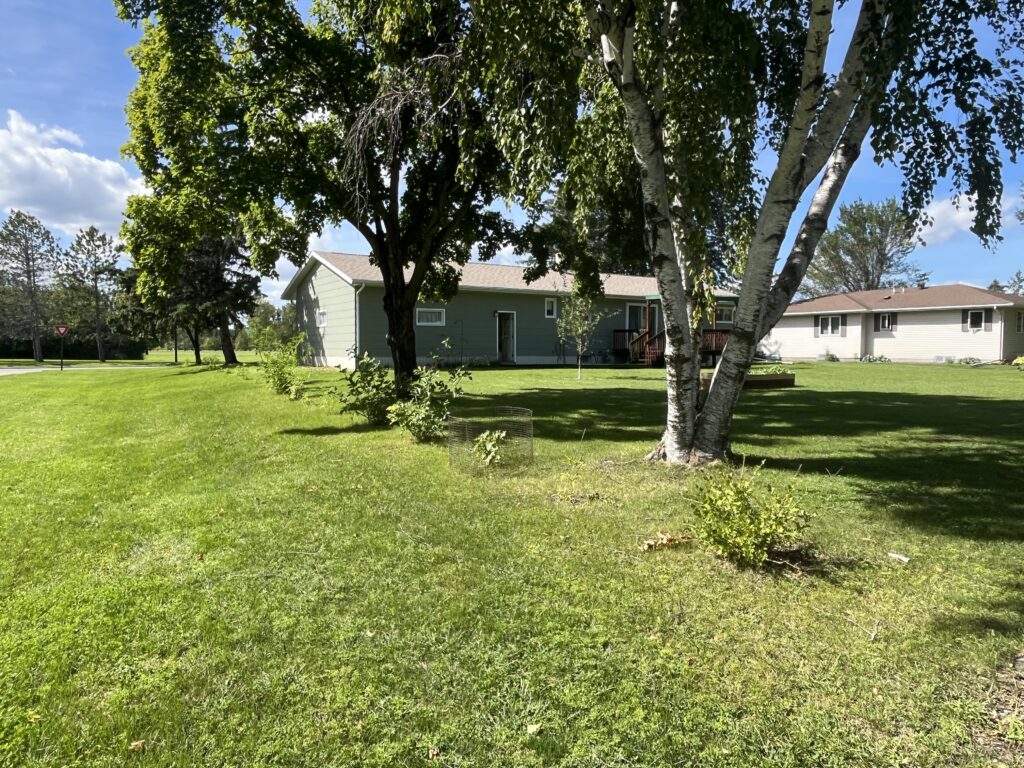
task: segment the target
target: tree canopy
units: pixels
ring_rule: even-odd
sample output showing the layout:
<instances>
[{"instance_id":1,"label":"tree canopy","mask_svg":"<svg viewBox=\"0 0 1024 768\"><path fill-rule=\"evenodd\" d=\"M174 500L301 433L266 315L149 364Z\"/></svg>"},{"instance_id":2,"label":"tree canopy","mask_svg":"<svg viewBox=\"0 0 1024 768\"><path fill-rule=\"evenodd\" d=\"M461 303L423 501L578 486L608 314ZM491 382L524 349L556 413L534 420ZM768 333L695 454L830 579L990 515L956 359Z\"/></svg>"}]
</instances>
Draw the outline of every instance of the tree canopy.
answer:
<instances>
[{"instance_id":1,"label":"tree canopy","mask_svg":"<svg viewBox=\"0 0 1024 768\"><path fill-rule=\"evenodd\" d=\"M269 272L280 253L297 262L305 258L308 238L328 224L350 223L366 238L385 285L384 308L389 320L388 337L400 390L405 388L416 364L413 308L422 291L438 297L450 296L458 286L458 267L475 255L486 260L512 235L511 223L493 208L504 160L491 139L469 40L474 37L475 19L468 6L455 0L388 4L363 0L314 0L305 16L293 0L184 3L167 0L116 0L121 17L143 24L144 36L133 55L141 77L128 109L133 138L127 148L153 189L156 201L128 215L142 227L170 233L152 244L152 252L136 255L144 271L174 244L220 230L208 226L192 232L188 213L215 200L212 208L236 215L259 271Z\"/></svg>"},{"instance_id":2,"label":"tree canopy","mask_svg":"<svg viewBox=\"0 0 1024 768\"><path fill-rule=\"evenodd\" d=\"M929 276L910 256L915 247L915 222L907 217L894 197L879 203L859 201L849 204L840 204L837 225L822 236L814 258L809 267L800 292L808 296L820 296L833 293L872 290L890 286L902 287L925 282Z\"/></svg>"}]
</instances>

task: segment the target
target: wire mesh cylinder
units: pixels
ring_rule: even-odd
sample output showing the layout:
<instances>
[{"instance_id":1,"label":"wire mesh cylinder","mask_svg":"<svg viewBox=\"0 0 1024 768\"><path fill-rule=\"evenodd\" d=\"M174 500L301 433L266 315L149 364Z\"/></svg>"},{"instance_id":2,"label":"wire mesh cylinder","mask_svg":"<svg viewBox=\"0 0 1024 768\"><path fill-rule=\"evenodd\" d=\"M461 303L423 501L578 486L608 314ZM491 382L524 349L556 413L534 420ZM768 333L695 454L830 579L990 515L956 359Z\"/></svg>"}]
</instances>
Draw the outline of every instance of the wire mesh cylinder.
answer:
<instances>
[{"instance_id":1,"label":"wire mesh cylinder","mask_svg":"<svg viewBox=\"0 0 1024 768\"><path fill-rule=\"evenodd\" d=\"M514 407L500 407L484 410L462 411L450 414L448 420L449 466L467 472L478 472L513 469L529 465L533 460L533 414L530 409Z\"/></svg>"}]
</instances>

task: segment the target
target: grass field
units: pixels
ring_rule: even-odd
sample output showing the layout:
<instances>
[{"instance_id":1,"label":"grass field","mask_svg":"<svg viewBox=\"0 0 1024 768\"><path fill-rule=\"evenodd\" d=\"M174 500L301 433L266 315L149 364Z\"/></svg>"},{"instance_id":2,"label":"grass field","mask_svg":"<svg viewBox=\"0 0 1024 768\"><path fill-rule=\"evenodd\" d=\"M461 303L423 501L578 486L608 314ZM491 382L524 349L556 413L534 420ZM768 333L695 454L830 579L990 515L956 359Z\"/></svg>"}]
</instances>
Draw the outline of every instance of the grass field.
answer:
<instances>
[{"instance_id":1,"label":"grass field","mask_svg":"<svg viewBox=\"0 0 1024 768\"><path fill-rule=\"evenodd\" d=\"M65 367L88 367L104 365L116 366L121 365L141 365L170 364L174 362L174 350L158 349L149 352L143 360L109 360L104 363L100 363L94 359L79 360L75 359L68 359L64 361ZM59 367L60 359L46 359L41 364L29 359L0 358L0 367ZM223 364L223 354L218 350L203 350L201 354L204 362L214 364ZM245 351L235 352L241 363L252 363L256 362L257 357L255 352ZM194 359L194 354L190 349L184 350L180 349L178 353L179 364L191 364Z\"/></svg>"},{"instance_id":2,"label":"grass field","mask_svg":"<svg viewBox=\"0 0 1024 768\"><path fill-rule=\"evenodd\" d=\"M808 535L821 559L803 570L739 571L696 544L645 553L638 544L659 531L692 532L691 473L639 461L658 436L664 398L660 371L586 369L580 385L571 369L474 372L470 403L530 406L536 412L536 464L521 474L471 478L451 473L443 446L420 446L337 413L328 392L338 374L311 373L303 402L273 396L252 368L191 367L0 378L0 765L5 766L888 766L991 766L994 753L1012 764L1024 750L1019 715L988 716L1001 692L995 678L1024 647L1024 375L1014 369L850 364L797 365L799 388L745 394L736 425L736 450L765 465L766 479L792 484L813 519Z\"/></svg>"}]
</instances>

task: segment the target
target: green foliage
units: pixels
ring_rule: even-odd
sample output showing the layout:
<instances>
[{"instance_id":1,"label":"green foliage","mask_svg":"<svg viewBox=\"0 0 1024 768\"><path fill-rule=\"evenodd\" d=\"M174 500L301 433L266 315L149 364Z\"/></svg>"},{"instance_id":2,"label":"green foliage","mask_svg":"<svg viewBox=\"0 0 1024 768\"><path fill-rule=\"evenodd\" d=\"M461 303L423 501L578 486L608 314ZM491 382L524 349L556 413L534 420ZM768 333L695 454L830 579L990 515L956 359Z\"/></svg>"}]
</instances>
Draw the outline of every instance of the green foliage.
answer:
<instances>
[{"instance_id":1,"label":"green foliage","mask_svg":"<svg viewBox=\"0 0 1024 768\"><path fill-rule=\"evenodd\" d=\"M507 431L494 429L496 430L487 430L478 435L473 441L472 454L480 464L486 467L494 467L503 463L502 451L507 439Z\"/></svg>"},{"instance_id":2,"label":"green foliage","mask_svg":"<svg viewBox=\"0 0 1024 768\"><path fill-rule=\"evenodd\" d=\"M1012 364L1018 367L1022 371L1024 371L1024 356L1019 356L1013 360Z\"/></svg>"},{"instance_id":3,"label":"green foliage","mask_svg":"<svg viewBox=\"0 0 1024 768\"><path fill-rule=\"evenodd\" d=\"M836 293L878 289L890 286L911 286L927 280L928 274L909 258L915 246L915 221L906 215L894 197L879 203L859 201L849 204L841 204L837 225L822 237L801 287L801 293L808 296L819 296Z\"/></svg>"},{"instance_id":4,"label":"green foliage","mask_svg":"<svg viewBox=\"0 0 1024 768\"><path fill-rule=\"evenodd\" d=\"M381 426L389 424L389 408L396 403L396 393L392 372L366 351L356 362L354 370L341 372L346 385L339 393L341 404L341 411L361 414L370 425Z\"/></svg>"},{"instance_id":5,"label":"green foliage","mask_svg":"<svg viewBox=\"0 0 1024 768\"><path fill-rule=\"evenodd\" d=\"M982 362L979 358L971 356L966 356L956 360L956 365L970 366L977 365Z\"/></svg>"},{"instance_id":6,"label":"green foliage","mask_svg":"<svg viewBox=\"0 0 1024 768\"><path fill-rule=\"evenodd\" d=\"M300 395L300 380L298 372L298 357L299 349L305 341L304 334L298 334L284 342L276 343L269 348L259 352L259 366L261 374L266 382L275 393L288 395L290 399L298 399Z\"/></svg>"},{"instance_id":7,"label":"green foliage","mask_svg":"<svg viewBox=\"0 0 1024 768\"><path fill-rule=\"evenodd\" d=\"M775 364L771 365L753 365L749 371L749 375L753 376L764 375L782 375L793 374L794 370L783 365Z\"/></svg>"},{"instance_id":8,"label":"green foliage","mask_svg":"<svg viewBox=\"0 0 1024 768\"><path fill-rule=\"evenodd\" d=\"M891 363L892 361L887 356L881 355L866 354L859 358L859 361L865 363Z\"/></svg>"},{"instance_id":9,"label":"green foliage","mask_svg":"<svg viewBox=\"0 0 1024 768\"><path fill-rule=\"evenodd\" d=\"M839 362L840 358L836 355L830 351L826 349L824 355L824 359L829 362Z\"/></svg>"},{"instance_id":10,"label":"green foliage","mask_svg":"<svg viewBox=\"0 0 1024 768\"><path fill-rule=\"evenodd\" d=\"M806 527L808 517L799 507L790 489L776 487L759 478L760 467L751 471L745 468L738 470L725 468L708 470L696 486L697 513L700 518L702 535L715 552L743 567L760 567L774 550L795 545Z\"/></svg>"},{"instance_id":11,"label":"green foliage","mask_svg":"<svg viewBox=\"0 0 1024 768\"><path fill-rule=\"evenodd\" d=\"M441 439L445 434L446 424L452 402L464 393L463 382L472 378L464 366L449 370L446 375L436 367L421 367L417 368L411 385L409 399L394 403L387 409L389 422L408 432L416 442L429 442Z\"/></svg>"},{"instance_id":12,"label":"green foliage","mask_svg":"<svg viewBox=\"0 0 1024 768\"><path fill-rule=\"evenodd\" d=\"M593 335L599 323L609 313L596 310L593 297L580 280L574 280L572 291L569 296L561 300L556 321L556 329L558 337L563 343L571 342L575 346L577 365L578 381L582 376L582 360L589 350Z\"/></svg>"}]
</instances>

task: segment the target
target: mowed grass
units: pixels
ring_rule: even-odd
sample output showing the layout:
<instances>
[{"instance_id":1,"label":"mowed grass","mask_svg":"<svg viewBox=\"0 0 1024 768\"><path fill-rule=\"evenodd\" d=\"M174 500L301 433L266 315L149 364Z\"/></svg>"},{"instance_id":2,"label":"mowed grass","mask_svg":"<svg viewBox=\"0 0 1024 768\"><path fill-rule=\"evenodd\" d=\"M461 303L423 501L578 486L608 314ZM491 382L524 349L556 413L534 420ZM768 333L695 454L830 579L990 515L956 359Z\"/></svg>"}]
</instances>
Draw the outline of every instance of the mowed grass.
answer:
<instances>
[{"instance_id":1,"label":"mowed grass","mask_svg":"<svg viewBox=\"0 0 1024 768\"><path fill-rule=\"evenodd\" d=\"M338 374L311 371L304 402L271 395L253 369L176 368L0 378L0 766L151 766L887 766L990 765L973 735L982 730L1013 735L1013 723L989 721L995 676L1024 645L1024 375L1013 369L818 363L798 366L798 389L746 393L737 419L735 448L752 464L766 461L765 478L791 484L815 518L808 533L821 561L762 573L737 570L696 544L644 553L639 544L659 531L693 533L692 473L639 460L657 439L664 405L662 371L586 369L580 385L571 369L474 372L467 404L528 406L536 412L536 463L521 474L468 477L450 471L444 446L416 446L398 432L375 430L338 413L328 392Z\"/></svg>"}]
</instances>

